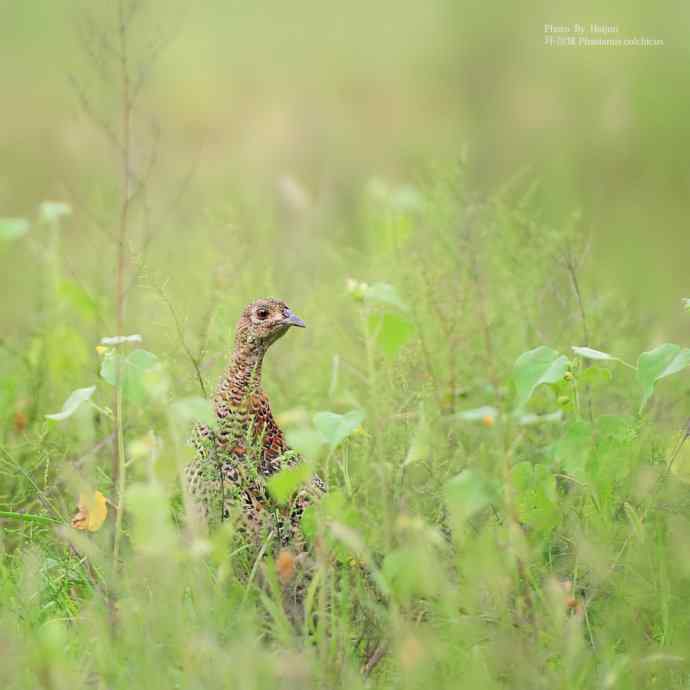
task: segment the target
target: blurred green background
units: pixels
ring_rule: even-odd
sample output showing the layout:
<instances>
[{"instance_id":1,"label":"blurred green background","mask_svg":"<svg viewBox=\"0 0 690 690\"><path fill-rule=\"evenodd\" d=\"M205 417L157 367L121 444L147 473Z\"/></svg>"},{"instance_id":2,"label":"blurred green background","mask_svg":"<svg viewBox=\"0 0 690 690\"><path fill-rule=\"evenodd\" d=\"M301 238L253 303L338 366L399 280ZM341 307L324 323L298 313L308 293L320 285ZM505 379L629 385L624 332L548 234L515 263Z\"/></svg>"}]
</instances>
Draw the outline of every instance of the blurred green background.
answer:
<instances>
[{"instance_id":1,"label":"blurred green background","mask_svg":"<svg viewBox=\"0 0 690 690\"><path fill-rule=\"evenodd\" d=\"M581 230L592 235L593 268L604 285L620 286L637 308L656 312L663 332L673 337L678 300L689 292L686 263L690 250L690 234L686 230L690 107L687 28L690 11L684 4L579 3L479 4L435 0L431 2L328 3L160 2L149 5L134 34L134 56L144 57L151 41L164 43L143 92L135 130L138 161L144 166L156 128L160 128L160 148L148 191L162 229L146 257L162 257L182 275L189 270L189 252L232 251L231 233L251 238L263 232L255 209L239 222L229 219L241 201L273 218L291 204L316 209L308 232L294 232L294 217L284 217L286 268L314 277L328 260L322 245L363 247L352 220L361 191L372 176L417 184L428 178L435 165L450 165L465 156L468 187L482 198L521 174L522 183L538 182L536 206L544 221L558 227L576 210L582 212ZM72 202L77 216L68 228L67 263L73 272L89 272L96 256L113 248L93 227L93 217L114 225L113 195L117 178L112 152L82 110L70 79L76 79L102 119L117 118L114 81L100 82L84 49L84 16L108 23L114 12L73 2L4 3L2 9L0 78L3 88L0 140L0 214L26 217L42 199L58 199ZM550 48L544 45L544 24L616 23L621 35L663 38L663 48ZM33 280L32 260L18 248L3 253L0 289L13 298L4 300L0 315L5 333L25 321ZM97 274L105 284L112 277L99 266Z\"/></svg>"},{"instance_id":2,"label":"blurred green background","mask_svg":"<svg viewBox=\"0 0 690 690\"><path fill-rule=\"evenodd\" d=\"M689 674L690 504L688 434L677 435L690 410L688 320L680 299L690 297L688 211L690 105L688 4L431 2L142 2L128 33L130 83L137 96L132 124L131 168L146 181L132 199L128 233L126 334L139 333L158 366L141 374L139 397L125 400L123 439L128 463L121 559L112 558L113 510L100 531L87 535L69 527L81 491L98 489L113 502L113 389L100 367L113 354L96 345L116 331L115 269L122 196L120 152L109 139L122 128L116 6L59 1L38 3L0 2L0 559L0 660L0 687L93 688L457 688L459 679L476 688L687 687ZM185 443L200 391L190 352L210 390L224 366L234 324L245 305L260 296L281 297L309 324L274 347L262 376L286 437L331 485L329 495L311 515L310 552L297 569L309 589L300 626L293 625L270 550L257 556L227 526L205 538L182 525L177 476L191 453ZM663 39L656 48L555 48L544 45L544 24L616 24L621 36ZM89 387L93 398L63 422L52 420L72 391ZM351 423L337 443L322 434L324 416ZM596 347L615 357L574 356L572 345Z\"/></svg>"}]
</instances>

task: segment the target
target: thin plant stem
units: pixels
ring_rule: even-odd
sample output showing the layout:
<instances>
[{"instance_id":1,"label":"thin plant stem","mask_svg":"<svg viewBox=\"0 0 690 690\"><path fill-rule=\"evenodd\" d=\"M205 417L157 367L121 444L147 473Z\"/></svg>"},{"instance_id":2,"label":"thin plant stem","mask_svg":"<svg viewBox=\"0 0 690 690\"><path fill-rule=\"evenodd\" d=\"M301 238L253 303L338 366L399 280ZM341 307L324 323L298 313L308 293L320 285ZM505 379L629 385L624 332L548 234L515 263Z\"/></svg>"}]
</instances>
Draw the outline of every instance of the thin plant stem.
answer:
<instances>
[{"instance_id":1,"label":"thin plant stem","mask_svg":"<svg viewBox=\"0 0 690 690\"><path fill-rule=\"evenodd\" d=\"M118 487L117 491L118 503L116 514L115 532L113 546L113 553L114 569L116 573L118 568L122 531L124 508L124 497L126 486L126 460L124 442L124 432L122 424L123 394L122 385L118 385L116 392L116 412L117 434L117 454L119 459L118 474Z\"/></svg>"},{"instance_id":2,"label":"thin plant stem","mask_svg":"<svg viewBox=\"0 0 690 690\"><path fill-rule=\"evenodd\" d=\"M62 524L60 521L50 517L32 514L7 511L0 511L0 518L17 520L25 522L30 522L42 524Z\"/></svg>"}]
</instances>

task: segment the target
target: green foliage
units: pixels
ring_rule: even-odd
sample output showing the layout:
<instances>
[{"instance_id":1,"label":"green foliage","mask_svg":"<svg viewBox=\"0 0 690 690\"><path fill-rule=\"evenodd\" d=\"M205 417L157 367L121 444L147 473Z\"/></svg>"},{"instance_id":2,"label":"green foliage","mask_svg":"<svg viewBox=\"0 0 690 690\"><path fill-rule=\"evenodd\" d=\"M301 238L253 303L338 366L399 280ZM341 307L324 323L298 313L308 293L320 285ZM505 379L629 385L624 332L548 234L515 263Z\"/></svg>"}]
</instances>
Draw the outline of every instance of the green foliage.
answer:
<instances>
[{"instance_id":1,"label":"green foliage","mask_svg":"<svg viewBox=\"0 0 690 690\"><path fill-rule=\"evenodd\" d=\"M636 367L611 353L639 352L647 346L648 327L630 321L617 336L618 300L600 298L587 305L588 326L605 350L579 346L581 325L561 318L564 307L577 314L571 278L554 259L574 235L540 224L530 196L467 202L461 171L427 190L391 185L367 192L354 264L340 237L315 239L329 270L295 280L285 253L271 265L276 231L267 219L246 251L265 258L266 274L242 263L211 272L217 251L181 263L141 268L142 284L132 283L127 316L140 335L102 339L102 324L111 318L112 302L98 275L61 275L59 258L69 234L56 231L67 210L43 205L26 244L40 231L61 242L46 250L50 277L37 291L35 323L3 341L0 350L0 517L3 549L0 561L0 647L23 662L0 669L3 688L161 685L167 687L439 687L594 687L615 676L612 687L683 687L686 674L667 669L661 659L683 657L690 607L685 606L690 550L688 451L674 411L687 395L687 350L668 344L641 354ZM209 532L195 522L178 481L194 451L185 444L194 423L215 424L215 412L198 388L219 374L230 337L228 327L249 297L284 293L309 326L274 345L265 363L264 385L290 445L308 460L267 479L271 511L283 514L316 470L330 486L327 495L307 506L300 521L304 548L231 519ZM118 365L121 369L125 464L124 513L119 513L112 479L113 397ZM69 527L80 494L97 489L109 500L107 521L93 533ZM170 301L176 312L166 321L148 287L157 274L186 276ZM259 217L262 206L233 209L232 228ZM119 567L113 567L112 532L118 514L122 515ZM229 252L234 258L244 251L238 238ZM353 265L370 283L349 278ZM372 664L368 682L360 671Z\"/></svg>"},{"instance_id":2,"label":"green foliage","mask_svg":"<svg viewBox=\"0 0 690 690\"><path fill-rule=\"evenodd\" d=\"M565 356L546 346L540 346L521 355L515 363L513 370L513 378L516 390L516 405L519 409L527 403L538 386L545 384L553 384L562 380L570 365L569 361Z\"/></svg>"},{"instance_id":3,"label":"green foliage","mask_svg":"<svg viewBox=\"0 0 690 690\"><path fill-rule=\"evenodd\" d=\"M605 16L626 39L636 34L664 40L662 48L558 49L544 45L543 22L600 21L591 4L577 7L452 2L255 3L119 1L115 3L5 2L2 11L0 190L0 641L0 689L409 690L427 689L682 690L690 685L690 466L687 296L679 313L678 288L687 285L687 174L690 98L687 82L687 8L682 4L607 2ZM262 381L288 441L329 484L329 493L303 514L304 549L230 519L209 532L197 523L178 482L194 451L185 443L194 422L215 422L208 401L232 344L232 326L248 301L268 295L284 298L308 325L271 347ZM110 500L102 529L86 534L69 527L80 493L97 489ZM271 478L273 495L284 500L300 485L295 471ZM96 391L77 408L70 392L96 385ZM103 334L142 333L142 337L102 342ZM120 556L112 558L116 519Z\"/></svg>"},{"instance_id":4,"label":"green foliage","mask_svg":"<svg viewBox=\"0 0 690 690\"><path fill-rule=\"evenodd\" d=\"M532 528L537 532L547 533L556 527L560 518L555 477L548 467L540 464L533 465L529 462L521 462L512 467L512 478L515 491L515 497L517 513L520 521Z\"/></svg>"},{"instance_id":5,"label":"green foliage","mask_svg":"<svg viewBox=\"0 0 690 690\"><path fill-rule=\"evenodd\" d=\"M414 327L409 321L394 313L384 313L382 314L372 314L369 318L369 327L376 336L377 344L387 357L393 357L398 353L400 349L410 338L414 331Z\"/></svg>"},{"instance_id":6,"label":"green foliage","mask_svg":"<svg viewBox=\"0 0 690 690\"><path fill-rule=\"evenodd\" d=\"M324 442L334 449L350 436L363 422L365 418L365 413L361 410L353 410L345 414L339 414L326 411L317 413L314 417L314 424L321 436Z\"/></svg>"},{"instance_id":7,"label":"green foliage","mask_svg":"<svg viewBox=\"0 0 690 690\"><path fill-rule=\"evenodd\" d=\"M270 478L267 484L270 492L274 499L280 504L286 504L293 495L304 483L308 481L312 473L311 467L307 463L303 463L282 470Z\"/></svg>"},{"instance_id":8,"label":"green foliage","mask_svg":"<svg viewBox=\"0 0 690 690\"><path fill-rule=\"evenodd\" d=\"M100 375L105 381L114 386L118 383L118 368L124 395L134 401L140 401L145 397L147 376L159 368L159 359L152 353L139 348L124 356L113 350L108 351L104 357L100 370Z\"/></svg>"},{"instance_id":9,"label":"green foliage","mask_svg":"<svg viewBox=\"0 0 690 690\"><path fill-rule=\"evenodd\" d=\"M61 421L73 415L76 410L85 402L91 398L96 389L97 388L94 386L78 389L77 389L70 394L59 413L47 414L46 418L57 421Z\"/></svg>"},{"instance_id":10,"label":"green foliage","mask_svg":"<svg viewBox=\"0 0 690 690\"><path fill-rule=\"evenodd\" d=\"M659 380L678 372L690 366L690 349L683 349L678 345L666 343L650 351L642 353L638 359L637 378L642 388L642 399L640 405L641 412L654 392L655 385Z\"/></svg>"},{"instance_id":11,"label":"green foliage","mask_svg":"<svg viewBox=\"0 0 690 690\"><path fill-rule=\"evenodd\" d=\"M492 498L492 486L473 470L464 470L448 481L445 486L445 499L457 530L461 531L464 521L471 517L489 504Z\"/></svg>"}]
</instances>

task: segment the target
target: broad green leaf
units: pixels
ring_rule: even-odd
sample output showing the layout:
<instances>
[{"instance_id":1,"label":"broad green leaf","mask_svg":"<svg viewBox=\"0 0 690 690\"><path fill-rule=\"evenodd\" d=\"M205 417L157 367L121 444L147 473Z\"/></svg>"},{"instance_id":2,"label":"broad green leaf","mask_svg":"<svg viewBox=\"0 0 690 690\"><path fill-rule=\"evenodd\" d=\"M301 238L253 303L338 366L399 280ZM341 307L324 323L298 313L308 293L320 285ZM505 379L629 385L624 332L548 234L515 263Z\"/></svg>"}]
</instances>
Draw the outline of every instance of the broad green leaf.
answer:
<instances>
[{"instance_id":1,"label":"broad green leaf","mask_svg":"<svg viewBox=\"0 0 690 690\"><path fill-rule=\"evenodd\" d=\"M285 504L292 496L311 476L312 472L310 466L305 463L301 463L293 467L289 467L282 470L270 478L267 483L269 491L273 498L280 504Z\"/></svg>"},{"instance_id":2,"label":"broad green leaf","mask_svg":"<svg viewBox=\"0 0 690 690\"><path fill-rule=\"evenodd\" d=\"M27 233L30 227L29 221L23 218L0 218L0 240L6 240L8 241L17 239Z\"/></svg>"},{"instance_id":3,"label":"broad green leaf","mask_svg":"<svg viewBox=\"0 0 690 690\"><path fill-rule=\"evenodd\" d=\"M43 201L39 207L39 216L42 222L52 222L60 219L61 217L71 215L72 211L71 206L68 204L63 202Z\"/></svg>"},{"instance_id":4,"label":"broad green leaf","mask_svg":"<svg viewBox=\"0 0 690 690\"><path fill-rule=\"evenodd\" d=\"M657 381L680 371L684 369L690 365L690 349L683 349L678 345L670 343L665 343L650 351L644 352L639 356L638 363L637 379L642 387L642 397L639 410L641 413L652 394Z\"/></svg>"},{"instance_id":5,"label":"broad green leaf","mask_svg":"<svg viewBox=\"0 0 690 690\"><path fill-rule=\"evenodd\" d=\"M446 505L453 518L456 525L460 525L466 520L489 504L493 493L491 485L476 472L466 468L457 475L446 482L444 490Z\"/></svg>"},{"instance_id":6,"label":"broad green leaf","mask_svg":"<svg viewBox=\"0 0 690 690\"><path fill-rule=\"evenodd\" d=\"M295 429L290 429L286 431L286 439L289 446L308 458L315 458L318 454L324 443L324 439L319 432L309 428L299 428Z\"/></svg>"},{"instance_id":7,"label":"broad green leaf","mask_svg":"<svg viewBox=\"0 0 690 690\"><path fill-rule=\"evenodd\" d=\"M685 310L690 312L690 298L683 298L682 301L683 306Z\"/></svg>"},{"instance_id":8,"label":"broad green leaf","mask_svg":"<svg viewBox=\"0 0 690 690\"><path fill-rule=\"evenodd\" d=\"M572 420L565 425L559 437L550 448L550 452L553 456L554 466L568 475L582 482L587 481L587 463L593 448L594 436L591 424L584 420Z\"/></svg>"},{"instance_id":9,"label":"broad green leaf","mask_svg":"<svg viewBox=\"0 0 690 690\"><path fill-rule=\"evenodd\" d=\"M601 351L596 350L588 347L584 347L572 346L571 349L573 350L574 354L582 358L597 361L611 361L620 363L630 368L635 368L620 358Z\"/></svg>"},{"instance_id":10,"label":"broad green leaf","mask_svg":"<svg viewBox=\"0 0 690 690\"><path fill-rule=\"evenodd\" d=\"M407 311L407 307L399 296L395 287L387 283L376 283L367 287L364 296L366 303L375 304L386 306L392 306Z\"/></svg>"},{"instance_id":11,"label":"broad green leaf","mask_svg":"<svg viewBox=\"0 0 690 690\"><path fill-rule=\"evenodd\" d=\"M548 532L558 524L559 518L558 502L555 478L546 466L539 464L533 465L529 462L521 462L512 467L512 476L516 499L516 506L520 520L536 530L542 532Z\"/></svg>"},{"instance_id":12,"label":"broad green leaf","mask_svg":"<svg viewBox=\"0 0 690 690\"><path fill-rule=\"evenodd\" d=\"M105 381L111 385L116 386L118 382L117 379L118 374L117 367L121 366L120 375L124 381L125 364L122 356L113 351L108 351L103 358L99 374Z\"/></svg>"},{"instance_id":13,"label":"broad green leaf","mask_svg":"<svg viewBox=\"0 0 690 690\"><path fill-rule=\"evenodd\" d=\"M530 351L523 353L517 360L514 366L513 375L517 393L516 405L519 409L528 402L535 390L539 385L559 382L567 371L570 363L568 359L554 350L545 346L540 346Z\"/></svg>"},{"instance_id":14,"label":"broad green leaf","mask_svg":"<svg viewBox=\"0 0 690 690\"><path fill-rule=\"evenodd\" d=\"M363 410L354 410L342 415L325 411L314 414L314 425L321 435L324 441L333 449L348 437L361 425L365 418L365 414Z\"/></svg>"},{"instance_id":15,"label":"broad green leaf","mask_svg":"<svg viewBox=\"0 0 690 690\"><path fill-rule=\"evenodd\" d=\"M140 400L145 396L146 388L146 375L160 366L158 358L153 353L139 349L133 351L124 357L118 353L111 351L104 357L101 367L100 374L103 379L112 385L117 385L117 371L118 363L121 363L121 371L123 392L130 400Z\"/></svg>"},{"instance_id":16,"label":"broad green leaf","mask_svg":"<svg viewBox=\"0 0 690 690\"><path fill-rule=\"evenodd\" d=\"M72 392L63 405L62 410L58 413L44 415L49 419L61 421L71 416L79 407L82 403L90 399L95 391L96 387L94 386L78 389Z\"/></svg>"},{"instance_id":17,"label":"broad green leaf","mask_svg":"<svg viewBox=\"0 0 690 690\"><path fill-rule=\"evenodd\" d=\"M197 422L210 425L214 423L216 418L213 407L209 401L201 397L194 397L184 398L174 402L171 407L174 416L182 423L190 423Z\"/></svg>"},{"instance_id":18,"label":"broad green leaf","mask_svg":"<svg viewBox=\"0 0 690 690\"><path fill-rule=\"evenodd\" d=\"M372 332L376 334L376 340L383 353L390 357L394 357L403 345L408 341L414 330L414 325L405 319L394 313L387 312L382 314L372 314L369 319L369 326Z\"/></svg>"}]
</instances>

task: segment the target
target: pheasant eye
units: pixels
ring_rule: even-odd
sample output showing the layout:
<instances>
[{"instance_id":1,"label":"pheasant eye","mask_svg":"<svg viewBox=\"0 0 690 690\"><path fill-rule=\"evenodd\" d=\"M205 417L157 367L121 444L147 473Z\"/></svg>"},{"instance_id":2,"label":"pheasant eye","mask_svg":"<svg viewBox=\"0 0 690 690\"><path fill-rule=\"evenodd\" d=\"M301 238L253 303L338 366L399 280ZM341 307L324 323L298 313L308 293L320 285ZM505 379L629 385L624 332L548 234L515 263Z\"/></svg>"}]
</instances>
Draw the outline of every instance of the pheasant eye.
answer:
<instances>
[{"instance_id":1,"label":"pheasant eye","mask_svg":"<svg viewBox=\"0 0 690 690\"><path fill-rule=\"evenodd\" d=\"M262 308L257 311L257 315L259 319L265 319L268 317L269 313L268 309L264 308Z\"/></svg>"}]
</instances>

